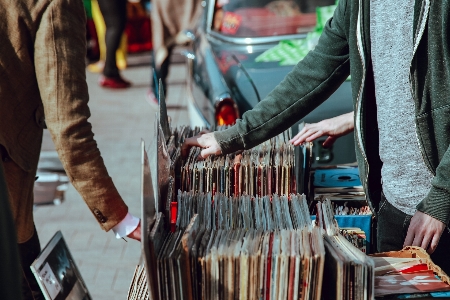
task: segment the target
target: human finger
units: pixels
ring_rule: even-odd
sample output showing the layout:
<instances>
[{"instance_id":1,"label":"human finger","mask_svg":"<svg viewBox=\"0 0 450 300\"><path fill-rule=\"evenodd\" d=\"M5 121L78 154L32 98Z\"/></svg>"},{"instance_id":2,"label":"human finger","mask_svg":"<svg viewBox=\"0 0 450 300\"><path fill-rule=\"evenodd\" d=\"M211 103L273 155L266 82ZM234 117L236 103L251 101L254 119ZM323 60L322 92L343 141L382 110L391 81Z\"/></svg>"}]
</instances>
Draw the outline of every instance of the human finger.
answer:
<instances>
[{"instance_id":1,"label":"human finger","mask_svg":"<svg viewBox=\"0 0 450 300\"><path fill-rule=\"evenodd\" d=\"M190 148L194 146L200 147L200 144L198 140L198 136L193 136L195 137L186 138L185 140L181 146L181 153L182 157L187 157L189 153Z\"/></svg>"},{"instance_id":2,"label":"human finger","mask_svg":"<svg viewBox=\"0 0 450 300\"><path fill-rule=\"evenodd\" d=\"M289 142L292 144L297 145L301 144L302 140L304 139L303 136L305 135L306 131L306 129L304 128L299 132L292 138L291 139Z\"/></svg>"},{"instance_id":3,"label":"human finger","mask_svg":"<svg viewBox=\"0 0 450 300\"><path fill-rule=\"evenodd\" d=\"M429 247L428 246L427 252L431 255L436 249L438 245L441 235L437 234L436 233L433 237Z\"/></svg>"},{"instance_id":4,"label":"human finger","mask_svg":"<svg viewBox=\"0 0 450 300\"><path fill-rule=\"evenodd\" d=\"M295 137L290 140L290 143L296 146L300 145L307 141L309 141L310 136L314 134L317 131L312 128L307 128L309 129L304 128L301 132L298 133Z\"/></svg>"},{"instance_id":5,"label":"human finger","mask_svg":"<svg viewBox=\"0 0 450 300\"><path fill-rule=\"evenodd\" d=\"M141 221L139 221L138 225L135 230L128 235L129 238L139 241L141 241Z\"/></svg>"},{"instance_id":6,"label":"human finger","mask_svg":"<svg viewBox=\"0 0 450 300\"><path fill-rule=\"evenodd\" d=\"M430 242L434 237L434 234L425 234L423 237L421 244L419 246L423 249L427 251L428 251L429 246Z\"/></svg>"},{"instance_id":7,"label":"human finger","mask_svg":"<svg viewBox=\"0 0 450 300\"><path fill-rule=\"evenodd\" d=\"M324 134L322 130L319 130L315 132L311 132L309 136L304 139L308 142L309 142L313 141L322 136L324 136Z\"/></svg>"},{"instance_id":8,"label":"human finger","mask_svg":"<svg viewBox=\"0 0 450 300\"><path fill-rule=\"evenodd\" d=\"M219 155L221 154L221 150L220 147L210 146L211 147L204 148L201 152L200 154L203 159L204 157L204 159L211 155Z\"/></svg>"},{"instance_id":9,"label":"human finger","mask_svg":"<svg viewBox=\"0 0 450 300\"><path fill-rule=\"evenodd\" d=\"M412 246L416 246L420 247L422 244L423 238L424 240L424 235L419 232L415 231L414 232L414 238L412 244Z\"/></svg>"},{"instance_id":10,"label":"human finger","mask_svg":"<svg viewBox=\"0 0 450 300\"><path fill-rule=\"evenodd\" d=\"M413 244L414 236L414 232L411 227L409 227L407 233L403 246L403 247L410 246Z\"/></svg>"}]
</instances>

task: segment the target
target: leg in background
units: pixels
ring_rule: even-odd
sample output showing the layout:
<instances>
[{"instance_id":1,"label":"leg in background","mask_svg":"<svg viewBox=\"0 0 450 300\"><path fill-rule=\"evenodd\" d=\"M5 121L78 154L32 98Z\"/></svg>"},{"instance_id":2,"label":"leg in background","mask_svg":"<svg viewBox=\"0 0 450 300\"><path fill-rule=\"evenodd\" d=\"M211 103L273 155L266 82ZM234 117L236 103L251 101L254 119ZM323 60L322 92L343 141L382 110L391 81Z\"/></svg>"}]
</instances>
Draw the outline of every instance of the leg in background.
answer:
<instances>
[{"instance_id":1,"label":"leg in background","mask_svg":"<svg viewBox=\"0 0 450 300\"><path fill-rule=\"evenodd\" d=\"M116 52L119 47L126 24L127 18L126 11L127 4L127 0L97 0L104 19L106 26L105 40L106 46L106 52L105 65L103 71L103 77L101 77L99 82L101 86L115 88L125 88L130 86L129 82L123 79L120 75L116 60Z\"/></svg>"},{"instance_id":2,"label":"leg in background","mask_svg":"<svg viewBox=\"0 0 450 300\"><path fill-rule=\"evenodd\" d=\"M158 84L160 78L164 88L164 95L167 95L167 75L168 77L170 63L171 55L173 51L173 47L169 47L171 48L168 48L168 54L167 56L161 65L160 68L156 68L154 57L154 53L153 51L152 60L152 65L153 71L152 78L151 83L152 81L152 88L153 92L157 98L158 93L158 89L159 85Z\"/></svg>"}]
</instances>

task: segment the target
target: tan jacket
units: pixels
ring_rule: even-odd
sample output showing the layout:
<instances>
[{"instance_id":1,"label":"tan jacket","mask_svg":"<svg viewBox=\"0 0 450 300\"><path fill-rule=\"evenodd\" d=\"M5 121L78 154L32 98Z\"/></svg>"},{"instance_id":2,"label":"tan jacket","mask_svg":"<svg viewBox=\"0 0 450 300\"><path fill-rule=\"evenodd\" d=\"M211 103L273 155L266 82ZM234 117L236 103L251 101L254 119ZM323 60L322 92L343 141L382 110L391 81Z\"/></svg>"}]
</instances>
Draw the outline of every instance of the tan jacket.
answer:
<instances>
[{"instance_id":1,"label":"tan jacket","mask_svg":"<svg viewBox=\"0 0 450 300\"><path fill-rule=\"evenodd\" d=\"M109 230L124 218L128 209L118 193L106 170L88 121L90 114L88 106L88 92L85 76L85 57L86 45L85 28L86 20L84 8L81 0L0 0L0 144L4 146L12 160L24 170L30 172L35 172L39 156L42 139L44 120L50 132L61 160L73 185L77 189L104 230ZM12 199L12 210L20 210L24 199ZM17 230L28 230L31 220L27 220L27 228ZM19 184L8 188L21 188Z\"/></svg>"},{"instance_id":2,"label":"tan jacket","mask_svg":"<svg viewBox=\"0 0 450 300\"><path fill-rule=\"evenodd\" d=\"M193 28L199 17L202 11L201 0L152 0L151 20L152 30L152 41L155 58L155 63L158 69L168 54L168 50L171 46L183 44L189 41L189 40L182 30L188 30Z\"/></svg>"}]
</instances>

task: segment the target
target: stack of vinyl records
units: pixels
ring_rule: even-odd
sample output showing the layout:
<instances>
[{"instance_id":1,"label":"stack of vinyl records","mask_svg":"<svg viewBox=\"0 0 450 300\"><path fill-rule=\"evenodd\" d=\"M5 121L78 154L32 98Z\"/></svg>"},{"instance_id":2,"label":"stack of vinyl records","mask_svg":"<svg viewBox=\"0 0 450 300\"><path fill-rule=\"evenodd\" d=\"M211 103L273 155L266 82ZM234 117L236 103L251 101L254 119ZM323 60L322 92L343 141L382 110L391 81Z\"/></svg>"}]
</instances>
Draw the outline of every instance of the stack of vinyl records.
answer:
<instances>
[{"instance_id":1,"label":"stack of vinyl records","mask_svg":"<svg viewBox=\"0 0 450 300\"><path fill-rule=\"evenodd\" d=\"M200 201L207 204L208 196L187 194L181 196L191 209L183 210L187 214L194 213L187 227L183 229L189 216L179 213L179 230L168 232L156 256L156 287L159 299L231 299L321 299L324 258L325 253L321 230L317 227L312 227L304 198L292 194L291 206L293 213L285 215L280 210L277 217L269 210L270 214L260 215L253 211L247 197L227 200L225 195L220 195L214 203L218 202L217 207L209 210L197 205ZM164 231L163 219L159 217L152 233ZM228 200L231 207L226 212L219 207L225 208Z\"/></svg>"},{"instance_id":2,"label":"stack of vinyl records","mask_svg":"<svg viewBox=\"0 0 450 300\"><path fill-rule=\"evenodd\" d=\"M359 200L364 201L366 200L364 191L360 181L358 167L355 165L340 165L338 166L330 166L326 168L322 168L314 170L314 178L313 182L314 188L314 198L319 199L326 198L332 200Z\"/></svg>"},{"instance_id":3,"label":"stack of vinyl records","mask_svg":"<svg viewBox=\"0 0 450 300\"><path fill-rule=\"evenodd\" d=\"M234 154L217 157L209 157L205 160L199 158L200 148L192 148L188 158L181 171L182 175L182 183L181 190L185 191L214 192L224 193L226 196L247 194L260 196L276 194L282 195L291 193L296 190L294 170L294 147L288 143L291 135L289 130L278 136L250 150L244 151L240 154Z\"/></svg>"},{"instance_id":4,"label":"stack of vinyl records","mask_svg":"<svg viewBox=\"0 0 450 300\"><path fill-rule=\"evenodd\" d=\"M356 247L362 251L363 253L367 253L367 249L366 234L361 228L355 227L350 227L346 228L340 228L339 233L343 236Z\"/></svg>"},{"instance_id":5,"label":"stack of vinyl records","mask_svg":"<svg viewBox=\"0 0 450 300\"><path fill-rule=\"evenodd\" d=\"M137 300L148 299L149 297L149 290L148 288L146 275L144 267L138 265L136 268L131 282L129 292L128 290L127 300Z\"/></svg>"},{"instance_id":6,"label":"stack of vinyl records","mask_svg":"<svg viewBox=\"0 0 450 300\"><path fill-rule=\"evenodd\" d=\"M325 261L324 282L327 282L327 288L323 290L323 295L324 299L374 299L374 264L373 260L362 252L343 236L339 232L339 228L334 217L331 201L328 199L317 204L318 208L318 212L316 221L317 225L325 230L324 238L324 242L326 253Z\"/></svg>"},{"instance_id":7,"label":"stack of vinyl records","mask_svg":"<svg viewBox=\"0 0 450 300\"><path fill-rule=\"evenodd\" d=\"M161 110L157 119L155 140L148 159L143 143L142 194L143 211L142 222L142 241L150 298L155 299L371 299L373 295L373 262L340 234L329 200L321 203L316 223L312 223L305 195L296 194L297 187L294 172L295 166L293 146L288 143L290 132L286 132L252 149L233 155L211 157L205 160L199 159L200 149L192 148L187 158L180 157L180 147L185 138L197 133L201 130L184 127L171 129L165 111L164 101L160 98Z\"/></svg>"}]
</instances>

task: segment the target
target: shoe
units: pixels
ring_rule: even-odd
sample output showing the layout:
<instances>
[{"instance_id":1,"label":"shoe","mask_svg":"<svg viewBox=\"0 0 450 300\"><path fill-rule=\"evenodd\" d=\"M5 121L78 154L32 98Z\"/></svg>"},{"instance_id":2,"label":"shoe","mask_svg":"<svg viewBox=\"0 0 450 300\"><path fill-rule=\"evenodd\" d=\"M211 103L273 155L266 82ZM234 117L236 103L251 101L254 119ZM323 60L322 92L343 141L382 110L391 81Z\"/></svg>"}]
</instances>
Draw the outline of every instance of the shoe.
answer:
<instances>
[{"instance_id":1,"label":"shoe","mask_svg":"<svg viewBox=\"0 0 450 300\"><path fill-rule=\"evenodd\" d=\"M130 82L125 80L121 77L120 76L116 77L107 77L103 75L101 77L100 75L98 82L101 87L111 88L116 89L122 89L127 88L131 86Z\"/></svg>"},{"instance_id":2,"label":"shoe","mask_svg":"<svg viewBox=\"0 0 450 300\"><path fill-rule=\"evenodd\" d=\"M147 91L146 95L146 99L149 104L153 107L157 108L159 104L158 100L154 94L152 89L151 88Z\"/></svg>"}]
</instances>

